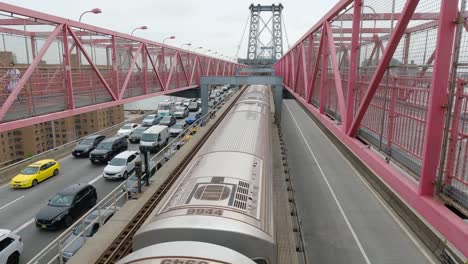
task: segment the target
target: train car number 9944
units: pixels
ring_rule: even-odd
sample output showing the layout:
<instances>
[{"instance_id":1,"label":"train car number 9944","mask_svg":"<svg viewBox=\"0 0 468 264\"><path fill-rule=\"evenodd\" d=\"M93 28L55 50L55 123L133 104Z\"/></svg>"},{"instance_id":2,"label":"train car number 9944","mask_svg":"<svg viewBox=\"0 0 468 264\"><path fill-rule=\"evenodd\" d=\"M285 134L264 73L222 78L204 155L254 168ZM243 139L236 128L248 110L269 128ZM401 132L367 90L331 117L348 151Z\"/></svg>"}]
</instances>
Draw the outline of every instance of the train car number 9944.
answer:
<instances>
[{"instance_id":1,"label":"train car number 9944","mask_svg":"<svg viewBox=\"0 0 468 264\"><path fill-rule=\"evenodd\" d=\"M198 208L194 209L188 209L186 214L189 215L209 215L222 216L223 212L223 210L219 209L201 208Z\"/></svg>"}]
</instances>

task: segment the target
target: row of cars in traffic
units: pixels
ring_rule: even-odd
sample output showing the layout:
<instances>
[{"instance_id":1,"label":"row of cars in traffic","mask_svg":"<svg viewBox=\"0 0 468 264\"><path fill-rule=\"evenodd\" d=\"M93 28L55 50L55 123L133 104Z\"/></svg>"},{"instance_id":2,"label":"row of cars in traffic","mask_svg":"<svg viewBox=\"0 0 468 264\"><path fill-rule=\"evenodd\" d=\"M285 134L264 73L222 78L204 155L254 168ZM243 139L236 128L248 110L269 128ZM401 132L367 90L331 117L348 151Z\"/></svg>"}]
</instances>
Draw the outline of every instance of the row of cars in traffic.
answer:
<instances>
[{"instance_id":1,"label":"row of cars in traffic","mask_svg":"<svg viewBox=\"0 0 468 264\"><path fill-rule=\"evenodd\" d=\"M200 118L200 99L186 99L181 102L163 102L159 104L158 113L146 115L141 124L131 123L126 124L119 130L115 136L107 138L103 135L90 135L81 140L72 151L72 155L77 158L88 157L92 164L107 163L102 175L105 179L126 179L124 190L136 192L135 187L138 180L135 174L135 162L141 159L140 151L157 152L168 144L169 137L175 137ZM67 187L50 198L48 204L37 213L34 224L42 230L57 229L70 226L85 213L96 205L98 199L96 190L91 184L79 183ZM99 229L101 224L106 223L113 215L117 208L113 207L108 207L92 211L81 224L76 225L70 235L65 239L62 260L65 262L75 254L85 242L87 237L92 237ZM54 159L45 159L33 163L26 167L10 181L10 188L30 188L51 177L59 175L61 165ZM23 244L20 236L4 229L0 229L0 264L7 263L19 263L19 258L23 251ZM157 165L155 161L149 161L150 176L145 174L141 181L145 181L156 173ZM178 144L184 144L200 128L197 126L190 129L189 133ZM140 144L139 151L128 151L128 142ZM185 118L182 123L175 120ZM195 112L192 116L189 112ZM101 220L96 221L100 216ZM143 171L145 170L143 162Z\"/></svg>"}]
</instances>

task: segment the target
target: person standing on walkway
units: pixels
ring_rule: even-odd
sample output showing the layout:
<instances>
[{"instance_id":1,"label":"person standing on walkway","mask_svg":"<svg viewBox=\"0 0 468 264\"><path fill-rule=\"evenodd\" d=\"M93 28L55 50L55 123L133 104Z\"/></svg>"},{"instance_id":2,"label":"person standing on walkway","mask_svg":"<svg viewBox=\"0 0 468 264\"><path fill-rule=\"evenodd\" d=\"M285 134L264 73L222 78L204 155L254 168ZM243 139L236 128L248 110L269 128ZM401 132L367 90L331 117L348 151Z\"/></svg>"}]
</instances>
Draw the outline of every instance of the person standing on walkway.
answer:
<instances>
[{"instance_id":1,"label":"person standing on walkway","mask_svg":"<svg viewBox=\"0 0 468 264\"><path fill-rule=\"evenodd\" d=\"M5 87L6 90L8 94L13 93L11 92L15 89L19 82L21 73L20 72L15 66L15 64L14 62L10 62L9 66L10 66L6 73L0 78L0 80L2 80L6 78L8 78L8 82ZM19 99L18 95L17 98L18 102L22 102Z\"/></svg>"}]
</instances>

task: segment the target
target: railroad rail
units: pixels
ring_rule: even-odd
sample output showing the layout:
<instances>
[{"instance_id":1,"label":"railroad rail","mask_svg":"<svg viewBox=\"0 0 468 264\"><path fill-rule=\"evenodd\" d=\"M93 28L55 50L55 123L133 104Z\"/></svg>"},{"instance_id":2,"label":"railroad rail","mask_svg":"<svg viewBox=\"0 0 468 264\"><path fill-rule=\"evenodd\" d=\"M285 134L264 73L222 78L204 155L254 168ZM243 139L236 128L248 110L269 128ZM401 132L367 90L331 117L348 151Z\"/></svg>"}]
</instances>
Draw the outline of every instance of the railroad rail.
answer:
<instances>
[{"instance_id":1,"label":"railroad rail","mask_svg":"<svg viewBox=\"0 0 468 264\"><path fill-rule=\"evenodd\" d=\"M145 204L132 219L129 223L95 263L98 264L108 264L115 263L123 257L131 253L133 236L153 211L171 187L194 156L203 145L234 105L243 93L242 89L231 104L201 140L189 153L162 184L150 199Z\"/></svg>"}]
</instances>

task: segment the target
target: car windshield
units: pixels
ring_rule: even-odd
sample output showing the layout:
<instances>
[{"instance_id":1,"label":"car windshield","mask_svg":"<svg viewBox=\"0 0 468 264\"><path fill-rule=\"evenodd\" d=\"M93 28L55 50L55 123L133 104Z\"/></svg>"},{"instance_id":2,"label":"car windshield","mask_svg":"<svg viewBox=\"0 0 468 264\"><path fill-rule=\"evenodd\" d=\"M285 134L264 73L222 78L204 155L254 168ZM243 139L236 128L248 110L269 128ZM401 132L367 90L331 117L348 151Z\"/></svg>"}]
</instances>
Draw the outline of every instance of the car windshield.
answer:
<instances>
[{"instance_id":1,"label":"car windshield","mask_svg":"<svg viewBox=\"0 0 468 264\"><path fill-rule=\"evenodd\" d=\"M162 120L160 121L163 123L170 122L171 120L171 116L164 116Z\"/></svg>"},{"instance_id":2,"label":"car windshield","mask_svg":"<svg viewBox=\"0 0 468 264\"><path fill-rule=\"evenodd\" d=\"M122 166L126 165L126 159L120 158L114 158L110 161L109 165L116 166Z\"/></svg>"},{"instance_id":3,"label":"car windshield","mask_svg":"<svg viewBox=\"0 0 468 264\"><path fill-rule=\"evenodd\" d=\"M154 119L156 115L149 115L145 117L144 120L145 121L150 121Z\"/></svg>"},{"instance_id":4,"label":"car windshield","mask_svg":"<svg viewBox=\"0 0 468 264\"><path fill-rule=\"evenodd\" d=\"M78 144L83 145L92 145L94 141L94 139L84 139Z\"/></svg>"},{"instance_id":5,"label":"car windshield","mask_svg":"<svg viewBox=\"0 0 468 264\"><path fill-rule=\"evenodd\" d=\"M184 128L184 124L182 123L178 123L176 124L171 128L178 129L183 129Z\"/></svg>"},{"instance_id":6,"label":"car windshield","mask_svg":"<svg viewBox=\"0 0 468 264\"><path fill-rule=\"evenodd\" d=\"M90 225L90 222L85 222L83 225L83 222L81 222L73 229L73 233L75 236L79 236L83 235L81 233L86 226L86 235L87 237L91 237L93 235L92 232L92 225Z\"/></svg>"},{"instance_id":7,"label":"car windshield","mask_svg":"<svg viewBox=\"0 0 468 264\"><path fill-rule=\"evenodd\" d=\"M39 167L35 167L29 166L25 168L21 171L22 174L29 175L35 174L39 171Z\"/></svg>"},{"instance_id":8,"label":"car windshield","mask_svg":"<svg viewBox=\"0 0 468 264\"><path fill-rule=\"evenodd\" d=\"M112 149L112 143L110 142L102 142L104 143L100 143L96 148L96 149L100 150L98 149L108 150Z\"/></svg>"},{"instance_id":9,"label":"car windshield","mask_svg":"<svg viewBox=\"0 0 468 264\"><path fill-rule=\"evenodd\" d=\"M196 107L199 105L196 103L192 103L191 102L190 107Z\"/></svg>"},{"instance_id":10,"label":"car windshield","mask_svg":"<svg viewBox=\"0 0 468 264\"><path fill-rule=\"evenodd\" d=\"M155 134L143 133L141 137L141 140L144 141L152 141L152 142L157 140L158 136L158 134Z\"/></svg>"},{"instance_id":11,"label":"car windshield","mask_svg":"<svg viewBox=\"0 0 468 264\"><path fill-rule=\"evenodd\" d=\"M126 124L128 125L125 125L121 128L124 129L131 129L132 127L132 125L130 124Z\"/></svg>"},{"instance_id":12,"label":"car windshield","mask_svg":"<svg viewBox=\"0 0 468 264\"><path fill-rule=\"evenodd\" d=\"M171 106L169 105L162 105L160 104L158 108L158 110L170 110L171 108Z\"/></svg>"},{"instance_id":13,"label":"car windshield","mask_svg":"<svg viewBox=\"0 0 468 264\"><path fill-rule=\"evenodd\" d=\"M71 194L59 194L61 193L57 194L50 199L48 205L55 207L67 207L71 205L73 201L73 197L75 197Z\"/></svg>"},{"instance_id":14,"label":"car windshield","mask_svg":"<svg viewBox=\"0 0 468 264\"><path fill-rule=\"evenodd\" d=\"M185 107L176 107L176 111L184 111L185 109Z\"/></svg>"},{"instance_id":15,"label":"car windshield","mask_svg":"<svg viewBox=\"0 0 468 264\"><path fill-rule=\"evenodd\" d=\"M138 128L134 130L132 135L140 135L147 129L143 127L142 128Z\"/></svg>"}]
</instances>

